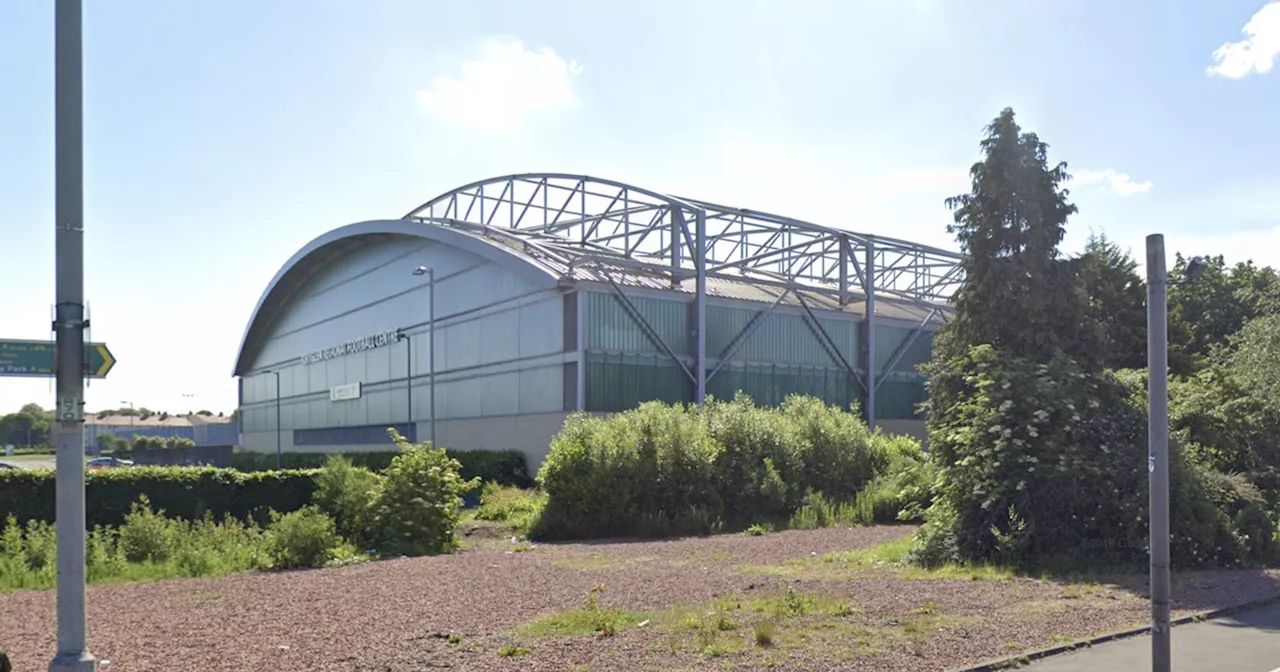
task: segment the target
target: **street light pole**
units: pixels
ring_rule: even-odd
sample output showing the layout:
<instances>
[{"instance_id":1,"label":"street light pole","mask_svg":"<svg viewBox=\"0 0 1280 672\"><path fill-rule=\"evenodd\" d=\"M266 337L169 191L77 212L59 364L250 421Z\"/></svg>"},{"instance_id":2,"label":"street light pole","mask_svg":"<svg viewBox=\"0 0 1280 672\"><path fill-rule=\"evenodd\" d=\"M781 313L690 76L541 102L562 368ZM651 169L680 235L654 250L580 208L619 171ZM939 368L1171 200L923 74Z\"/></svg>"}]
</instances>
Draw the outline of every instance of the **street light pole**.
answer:
<instances>
[{"instance_id":1,"label":"street light pole","mask_svg":"<svg viewBox=\"0 0 1280 672\"><path fill-rule=\"evenodd\" d=\"M277 471L282 470L282 454L281 399L280 374L278 370L265 371L275 375L276 424Z\"/></svg>"},{"instance_id":2,"label":"street light pole","mask_svg":"<svg viewBox=\"0 0 1280 672\"><path fill-rule=\"evenodd\" d=\"M84 439L83 411L85 341L84 290L82 15L81 0L57 0L55 7L55 306L57 425L54 435L56 450L56 653L49 665L50 672L91 672L97 669L97 661L87 648L87 625L85 559L86 533Z\"/></svg>"},{"instance_id":3,"label":"street light pole","mask_svg":"<svg viewBox=\"0 0 1280 672\"><path fill-rule=\"evenodd\" d=\"M1168 372L1167 349L1167 278L1164 240L1162 234L1152 234L1146 238L1146 251L1148 332L1149 448L1149 507L1150 585L1152 616L1152 672L1171 672L1170 574L1169 466L1167 386Z\"/></svg>"},{"instance_id":4,"label":"street light pole","mask_svg":"<svg viewBox=\"0 0 1280 672\"><path fill-rule=\"evenodd\" d=\"M428 332L429 346L429 373L430 439L433 448L436 448L436 428L435 361L436 345L434 337L435 321L435 311L434 288L435 283L434 270L425 266L419 266L414 271L414 275L424 275L428 276L429 308L428 320L429 324Z\"/></svg>"},{"instance_id":5,"label":"street light pole","mask_svg":"<svg viewBox=\"0 0 1280 672\"><path fill-rule=\"evenodd\" d=\"M403 332L398 332L397 339L406 341L406 384L407 406L407 428L411 435L411 441L416 442L416 432L414 426L414 417L412 387L412 338L410 334Z\"/></svg>"}]
</instances>

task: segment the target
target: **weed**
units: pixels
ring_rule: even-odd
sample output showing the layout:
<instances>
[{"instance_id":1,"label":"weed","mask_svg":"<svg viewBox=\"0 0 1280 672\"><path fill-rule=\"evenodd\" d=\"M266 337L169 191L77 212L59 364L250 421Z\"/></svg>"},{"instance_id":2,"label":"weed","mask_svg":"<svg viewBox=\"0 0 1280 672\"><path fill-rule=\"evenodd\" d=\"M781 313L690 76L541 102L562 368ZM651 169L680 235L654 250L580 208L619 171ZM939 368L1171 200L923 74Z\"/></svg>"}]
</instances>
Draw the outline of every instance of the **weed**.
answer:
<instances>
[{"instance_id":1,"label":"weed","mask_svg":"<svg viewBox=\"0 0 1280 672\"><path fill-rule=\"evenodd\" d=\"M599 635L604 636L611 636L620 630L632 627L651 618L648 614L630 611L615 607L602 607L597 596L606 589L603 583L591 589L582 607L568 610L526 624L517 629L519 633L534 637Z\"/></svg>"},{"instance_id":2,"label":"weed","mask_svg":"<svg viewBox=\"0 0 1280 672\"><path fill-rule=\"evenodd\" d=\"M531 649L524 647L512 645L501 647L498 653L499 656L513 658L520 657L532 653Z\"/></svg>"},{"instance_id":3,"label":"weed","mask_svg":"<svg viewBox=\"0 0 1280 672\"><path fill-rule=\"evenodd\" d=\"M762 647L768 647L773 645L776 628L774 624L765 620L764 622L759 622L753 625L753 635L756 645Z\"/></svg>"},{"instance_id":4,"label":"weed","mask_svg":"<svg viewBox=\"0 0 1280 672\"><path fill-rule=\"evenodd\" d=\"M455 634L451 634L446 638L446 642L451 645L457 645L461 643L462 639L460 635Z\"/></svg>"},{"instance_id":5,"label":"weed","mask_svg":"<svg viewBox=\"0 0 1280 672\"><path fill-rule=\"evenodd\" d=\"M745 530L745 533L751 536L760 536L765 535L767 531L763 525L759 524L753 524Z\"/></svg>"},{"instance_id":6,"label":"weed","mask_svg":"<svg viewBox=\"0 0 1280 672\"><path fill-rule=\"evenodd\" d=\"M525 536L544 508L547 496L537 491L502 485L492 482L484 484L480 497L480 504L475 513L475 519L503 523L519 536Z\"/></svg>"}]
</instances>

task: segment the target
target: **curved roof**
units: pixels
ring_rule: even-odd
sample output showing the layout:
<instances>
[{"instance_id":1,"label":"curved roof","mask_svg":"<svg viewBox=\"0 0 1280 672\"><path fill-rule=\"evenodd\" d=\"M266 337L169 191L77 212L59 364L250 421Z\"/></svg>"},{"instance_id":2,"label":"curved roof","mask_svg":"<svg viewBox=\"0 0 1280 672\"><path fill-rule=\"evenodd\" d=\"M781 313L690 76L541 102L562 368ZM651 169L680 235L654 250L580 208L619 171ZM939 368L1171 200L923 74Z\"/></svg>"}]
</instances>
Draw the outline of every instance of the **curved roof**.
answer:
<instances>
[{"instance_id":1,"label":"curved roof","mask_svg":"<svg viewBox=\"0 0 1280 672\"><path fill-rule=\"evenodd\" d=\"M424 226L419 221L402 220L371 220L343 226L321 235L306 244L285 263L268 284L258 300L241 340L233 373L238 376L247 371L279 313L328 262L372 241L392 236L403 236L433 240L499 263L539 283L554 284L558 278L555 271L526 256L488 240L446 227Z\"/></svg>"},{"instance_id":2,"label":"curved roof","mask_svg":"<svg viewBox=\"0 0 1280 672\"><path fill-rule=\"evenodd\" d=\"M883 307L898 305L907 320L949 309L948 303L963 278L959 253L888 237L842 230L783 216L673 196L608 179L559 173L527 173L489 178L458 187L420 205L400 219L361 222L330 231L307 244L285 263L261 296L243 336L233 376L242 374L255 356L276 315L327 261L377 236L398 235L431 239L480 255L544 281L591 281L688 290L697 269L693 259L704 258L709 294L745 298L758 295L761 288L804 294L840 310L874 290ZM702 254L698 254L698 235L703 236Z\"/></svg>"}]
</instances>

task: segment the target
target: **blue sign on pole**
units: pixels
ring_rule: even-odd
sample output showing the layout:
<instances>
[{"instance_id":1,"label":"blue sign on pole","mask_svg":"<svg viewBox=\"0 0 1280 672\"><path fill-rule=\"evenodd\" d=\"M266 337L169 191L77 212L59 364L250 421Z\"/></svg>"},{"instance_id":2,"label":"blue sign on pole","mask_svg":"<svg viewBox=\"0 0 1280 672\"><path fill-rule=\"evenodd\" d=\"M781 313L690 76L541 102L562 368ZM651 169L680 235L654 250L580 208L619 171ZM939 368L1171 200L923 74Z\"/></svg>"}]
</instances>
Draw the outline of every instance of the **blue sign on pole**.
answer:
<instances>
[{"instance_id":1,"label":"blue sign on pole","mask_svg":"<svg viewBox=\"0 0 1280 672\"><path fill-rule=\"evenodd\" d=\"M21 377L54 377L56 373L56 344L52 341L12 340L0 340L0 376ZM117 362L104 343L85 343L84 375L91 378L104 378Z\"/></svg>"}]
</instances>

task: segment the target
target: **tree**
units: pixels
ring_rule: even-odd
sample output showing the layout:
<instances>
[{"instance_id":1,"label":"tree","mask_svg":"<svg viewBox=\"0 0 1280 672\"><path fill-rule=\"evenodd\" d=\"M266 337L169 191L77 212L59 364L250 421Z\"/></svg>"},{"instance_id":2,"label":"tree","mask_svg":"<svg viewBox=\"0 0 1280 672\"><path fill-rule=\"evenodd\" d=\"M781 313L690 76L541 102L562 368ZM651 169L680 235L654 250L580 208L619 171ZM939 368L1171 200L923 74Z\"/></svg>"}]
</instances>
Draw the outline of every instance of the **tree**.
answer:
<instances>
[{"instance_id":1,"label":"tree","mask_svg":"<svg viewBox=\"0 0 1280 672\"><path fill-rule=\"evenodd\" d=\"M1065 162L1049 167L1046 146L1034 133L1022 133L1008 107L988 127L980 146L985 158L971 167L972 192L947 199L945 204L954 211L954 223L947 228L957 238L964 256L960 265L966 276L955 298L955 317L944 329L935 347L954 357L970 345L987 344L1011 355L1047 359L1060 350L1086 366L1101 364L1102 331L1090 316L1087 296L1079 276L1079 260L1060 260L1058 247L1064 235L1067 218L1078 210L1060 184L1069 179Z\"/></svg>"},{"instance_id":2,"label":"tree","mask_svg":"<svg viewBox=\"0 0 1280 672\"><path fill-rule=\"evenodd\" d=\"M1079 267L1084 288L1088 298L1091 318L1101 324L1104 334L1103 366L1114 369L1138 369L1146 367L1147 352L1146 333L1147 325L1145 284L1136 272L1137 264L1127 251L1121 249L1103 234L1091 235L1081 256Z\"/></svg>"},{"instance_id":3,"label":"tree","mask_svg":"<svg viewBox=\"0 0 1280 672\"><path fill-rule=\"evenodd\" d=\"M1247 324L1231 339L1235 349L1230 356L1230 362L1237 376L1253 393L1273 408L1280 407L1280 313L1255 318Z\"/></svg>"},{"instance_id":4,"label":"tree","mask_svg":"<svg viewBox=\"0 0 1280 672\"><path fill-rule=\"evenodd\" d=\"M50 424L49 413L34 404L28 404L19 412L0 417L0 445L9 444L30 447L48 445L50 440Z\"/></svg>"},{"instance_id":5,"label":"tree","mask_svg":"<svg viewBox=\"0 0 1280 672\"><path fill-rule=\"evenodd\" d=\"M1208 266L1196 281L1170 283L1169 290L1171 357L1175 342L1193 358L1196 371L1203 368L1216 350L1230 348L1230 338L1257 316L1280 314L1280 276L1270 267L1258 268L1250 260L1228 268L1222 256L1207 258ZM1175 263L1169 277L1182 278L1188 262L1180 253L1175 256Z\"/></svg>"},{"instance_id":6,"label":"tree","mask_svg":"<svg viewBox=\"0 0 1280 672\"><path fill-rule=\"evenodd\" d=\"M933 359L922 369L929 374L927 409L930 456L940 471L917 543L915 559L926 564L973 560L1040 568L1063 562L1086 566L1110 563L1137 563L1142 557L1145 470L1132 456L1145 450L1147 421L1140 383L1105 368L1123 357L1136 362L1141 300L1131 261L1099 239L1084 256L1062 260L1057 252L1069 216L1077 211L1060 184L1068 179L1065 163L1049 166L1046 146L1032 133L1022 133L1008 108L986 130L982 161L971 167L972 192L946 201L955 212L954 232L965 254L960 266L966 272L955 302L955 316L936 338ZM1234 561L1238 550L1218 540L1229 536L1225 514L1206 503L1194 475L1178 451L1171 458L1175 515L1198 531L1176 542L1172 556L1178 564ZM1126 328L1110 334L1102 327L1107 305L1124 307ZM1120 543L1105 548L1092 543L1104 537Z\"/></svg>"}]
</instances>

